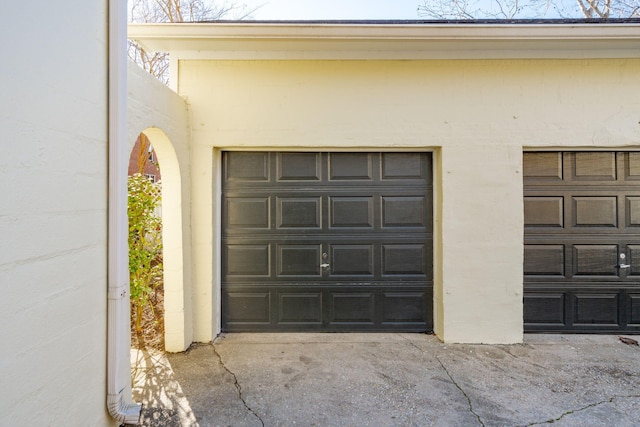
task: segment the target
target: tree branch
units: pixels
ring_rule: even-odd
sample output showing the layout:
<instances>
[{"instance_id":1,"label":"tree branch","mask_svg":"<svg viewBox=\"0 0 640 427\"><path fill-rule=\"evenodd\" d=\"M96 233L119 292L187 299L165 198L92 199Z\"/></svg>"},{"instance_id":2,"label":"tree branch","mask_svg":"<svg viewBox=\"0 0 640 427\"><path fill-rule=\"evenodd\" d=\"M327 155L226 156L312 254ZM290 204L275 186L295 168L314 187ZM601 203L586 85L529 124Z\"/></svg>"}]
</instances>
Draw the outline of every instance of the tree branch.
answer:
<instances>
[{"instance_id":1,"label":"tree branch","mask_svg":"<svg viewBox=\"0 0 640 427\"><path fill-rule=\"evenodd\" d=\"M609 13L603 13L598 7L597 0L596 1L592 0L585 0L588 4L590 6L590 10L591 10L597 14L600 18L606 18L608 14Z\"/></svg>"}]
</instances>

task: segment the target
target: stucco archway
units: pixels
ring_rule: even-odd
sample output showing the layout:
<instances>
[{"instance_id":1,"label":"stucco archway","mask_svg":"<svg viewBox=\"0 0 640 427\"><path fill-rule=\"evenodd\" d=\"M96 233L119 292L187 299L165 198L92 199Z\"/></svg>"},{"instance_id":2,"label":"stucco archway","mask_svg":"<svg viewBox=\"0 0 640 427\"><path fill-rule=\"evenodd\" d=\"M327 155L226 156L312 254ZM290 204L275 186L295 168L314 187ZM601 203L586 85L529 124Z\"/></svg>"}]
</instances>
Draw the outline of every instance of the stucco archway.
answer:
<instances>
[{"instance_id":1,"label":"stucco archway","mask_svg":"<svg viewBox=\"0 0 640 427\"><path fill-rule=\"evenodd\" d=\"M185 333L185 292L183 226L181 179L180 168L175 149L166 133L158 127L149 127L140 132L148 138L155 151L162 174L162 205L164 277L164 299L165 349L170 352L182 351L191 343Z\"/></svg>"}]
</instances>

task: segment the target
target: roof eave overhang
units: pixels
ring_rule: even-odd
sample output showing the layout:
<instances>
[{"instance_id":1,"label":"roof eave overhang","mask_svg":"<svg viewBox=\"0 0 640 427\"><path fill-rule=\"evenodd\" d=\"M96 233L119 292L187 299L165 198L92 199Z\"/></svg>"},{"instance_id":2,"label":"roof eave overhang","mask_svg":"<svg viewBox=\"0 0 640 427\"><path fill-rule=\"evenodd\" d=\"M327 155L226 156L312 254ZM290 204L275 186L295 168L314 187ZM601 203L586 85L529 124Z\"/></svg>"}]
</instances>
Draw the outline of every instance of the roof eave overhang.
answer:
<instances>
[{"instance_id":1,"label":"roof eave overhang","mask_svg":"<svg viewBox=\"0 0 640 427\"><path fill-rule=\"evenodd\" d=\"M338 23L224 22L220 23L129 24L129 38L136 41L148 51L171 52L175 59L238 59L242 60L281 59L399 60L418 59L495 59L518 58L640 58L640 23L591 24L587 23L498 24L404 23Z\"/></svg>"}]
</instances>

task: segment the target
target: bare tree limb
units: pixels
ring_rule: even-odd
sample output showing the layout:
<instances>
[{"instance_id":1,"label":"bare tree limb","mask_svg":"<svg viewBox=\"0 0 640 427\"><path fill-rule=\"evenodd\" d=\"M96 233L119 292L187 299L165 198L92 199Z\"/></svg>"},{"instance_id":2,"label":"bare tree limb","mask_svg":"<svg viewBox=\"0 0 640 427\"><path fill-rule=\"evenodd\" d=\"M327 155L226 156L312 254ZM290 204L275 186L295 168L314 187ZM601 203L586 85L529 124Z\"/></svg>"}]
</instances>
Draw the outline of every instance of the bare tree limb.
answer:
<instances>
[{"instance_id":1,"label":"bare tree limb","mask_svg":"<svg viewBox=\"0 0 640 427\"><path fill-rule=\"evenodd\" d=\"M257 9L247 10L246 5L241 5L235 0L129 0L129 22L151 23L166 22L172 23L183 22L214 21L221 19L234 12L239 16L235 19L246 19ZM134 42L130 41L128 49L129 57L147 71L164 83L168 84L169 57L167 53L161 52L151 54L145 51Z\"/></svg>"},{"instance_id":2,"label":"bare tree limb","mask_svg":"<svg viewBox=\"0 0 640 427\"><path fill-rule=\"evenodd\" d=\"M588 4L591 10L597 14L600 18L607 18L609 14L607 8L603 11L600 10L598 6L598 1L590 0L585 0Z\"/></svg>"},{"instance_id":3,"label":"bare tree limb","mask_svg":"<svg viewBox=\"0 0 640 427\"><path fill-rule=\"evenodd\" d=\"M617 18L625 18L640 16L640 0L492 0L488 1L470 0L422 0L417 10L419 16L435 19L517 19L526 18L530 19L547 17L551 11L555 11L552 17L575 18L598 18L602 19Z\"/></svg>"},{"instance_id":4,"label":"bare tree limb","mask_svg":"<svg viewBox=\"0 0 640 427\"><path fill-rule=\"evenodd\" d=\"M582 0L576 0L577 3L581 11L586 18L590 18L594 15L593 14L592 10L587 8L583 2Z\"/></svg>"}]
</instances>

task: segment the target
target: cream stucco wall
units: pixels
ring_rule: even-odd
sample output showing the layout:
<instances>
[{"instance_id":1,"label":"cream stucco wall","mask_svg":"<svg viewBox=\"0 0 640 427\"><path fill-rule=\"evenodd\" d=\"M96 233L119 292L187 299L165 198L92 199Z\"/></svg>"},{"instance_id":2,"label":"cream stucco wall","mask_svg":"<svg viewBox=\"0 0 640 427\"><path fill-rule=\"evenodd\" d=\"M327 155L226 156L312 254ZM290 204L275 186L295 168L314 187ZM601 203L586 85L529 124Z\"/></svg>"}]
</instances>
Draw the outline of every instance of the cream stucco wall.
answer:
<instances>
[{"instance_id":1,"label":"cream stucco wall","mask_svg":"<svg viewBox=\"0 0 640 427\"><path fill-rule=\"evenodd\" d=\"M188 108L184 100L175 93L134 63L130 63L128 70L128 131L129 151L130 153L139 134L143 131L150 140L156 152L162 175L162 199L165 311L165 346L167 351L177 352L186 350L193 340L191 269L191 230L190 226L191 188Z\"/></svg>"},{"instance_id":2,"label":"cream stucco wall","mask_svg":"<svg viewBox=\"0 0 640 427\"><path fill-rule=\"evenodd\" d=\"M107 1L83 2L66 0L47 2L28 0L3 4L0 23L3 45L0 66L0 127L2 135L0 153L0 235L0 283L2 290L0 301L0 424L15 426L73 425L94 426L117 425L108 414L106 404L107 382L107 122Z\"/></svg>"},{"instance_id":3,"label":"cream stucco wall","mask_svg":"<svg viewBox=\"0 0 640 427\"><path fill-rule=\"evenodd\" d=\"M192 111L192 208L194 284L194 338L202 342L213 338L219 327L218 227L218 149L316 150L433 150L435 171L435 331L445 342L513 343L522 341L523 242L522 151L529 148L635 148L640 146L640 59L580 60L501 60L319 61L234 61L192 60L179 62L178 92L187 99Z\"/></svg>"}]
</instances>

